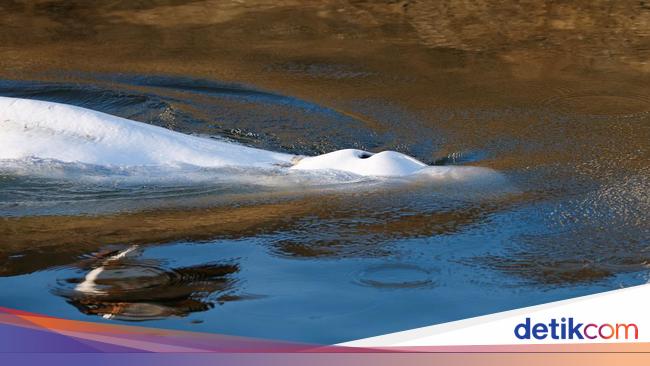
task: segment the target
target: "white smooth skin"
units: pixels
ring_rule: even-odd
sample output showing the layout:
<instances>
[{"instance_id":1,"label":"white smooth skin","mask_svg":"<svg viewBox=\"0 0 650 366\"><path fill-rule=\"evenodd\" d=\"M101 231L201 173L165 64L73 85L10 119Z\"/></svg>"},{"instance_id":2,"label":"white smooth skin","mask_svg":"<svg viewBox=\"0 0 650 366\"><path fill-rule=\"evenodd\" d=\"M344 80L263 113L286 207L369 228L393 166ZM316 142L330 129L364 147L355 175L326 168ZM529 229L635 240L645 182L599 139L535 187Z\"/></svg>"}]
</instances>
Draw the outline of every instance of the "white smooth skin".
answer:
<instances>
[{"instance_id":1,"label":"white smooth skin","mask_svg":"<svg viewBox=\"0 0 650 366\"><path fill-rule=\"evenodd\" d=\"M193 136L79 107L56 103L4 97L0 97L0 159L13 159L36 158L110 166L152 166L186 164L204 167L239 166L260 167L271 167L275 165L290 165L294 155L277 153L212 139Z\"/></svg>"},{"instance_id":2,"label":"white smooth skin","mask_svg":"<svg viewBox=\"0 0 650 366\"><path fill-rule=\"evenodd\" d=\"M393 151L386 151L375 154L369 153L361 150L351 149L345 149L313 157L307 157L302 159L290 169L301 170L316 170L329 168L366 176L405 176L414 174L427 166L427 165L409 156Z\"/></svg>"},{"instance_id":3,"label":"white smooth skin","mask_svg":"<svg viewBox=\"0 0 650 366\"><path fill-rule=\"evenodd\" d=\"M175 166L188 165L202 167L239 167L272 168L282 167L294 170L337 170L364 176L402 177L418 174L429 176L461 178L479 168L465 167L431 167L409 156L393 151L386 151L374 154L360 150L350 149L341 150L313 157L305 157L253 148L215 139L193 136L83 108L64 104L16 98L0 97L0 160L16 160L33 158L54 160L65 162L124 167L133 166Z\"/></svg>"}]
</instances>

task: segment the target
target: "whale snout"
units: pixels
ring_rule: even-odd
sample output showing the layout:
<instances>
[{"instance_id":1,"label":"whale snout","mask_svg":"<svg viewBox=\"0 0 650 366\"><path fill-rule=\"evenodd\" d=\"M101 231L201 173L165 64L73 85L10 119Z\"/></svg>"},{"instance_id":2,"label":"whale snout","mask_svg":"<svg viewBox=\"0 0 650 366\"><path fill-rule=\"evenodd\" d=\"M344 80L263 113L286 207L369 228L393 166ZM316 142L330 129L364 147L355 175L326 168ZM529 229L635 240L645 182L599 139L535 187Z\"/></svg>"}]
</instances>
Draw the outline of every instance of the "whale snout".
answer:
<instances>
[{"instance_id":1,"label":"whale snout","mask_svg":"<svg viewBox=\"0 0 650 366\"><path fill-rule=\"evenodd\" d=\"M411 175L428 166L427 165L409 156L393 151L386 151L374 154L366 151L354 149L345 149L313 157L306 157L297 162L291 169L300 170L319 170L326 169L337 170L365 176L384 176L391 177Z\"/></svg>"}]
</instances>

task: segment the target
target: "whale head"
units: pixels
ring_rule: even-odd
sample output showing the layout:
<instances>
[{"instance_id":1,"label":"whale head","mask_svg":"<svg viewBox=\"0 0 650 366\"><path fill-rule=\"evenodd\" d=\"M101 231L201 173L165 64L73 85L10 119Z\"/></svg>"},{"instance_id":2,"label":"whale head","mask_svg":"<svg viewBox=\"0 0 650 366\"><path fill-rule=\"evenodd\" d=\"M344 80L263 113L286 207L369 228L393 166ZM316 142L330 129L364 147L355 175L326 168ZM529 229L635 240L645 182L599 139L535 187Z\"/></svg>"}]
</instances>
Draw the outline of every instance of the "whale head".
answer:
<instances>
[{"instance_id":1,"label":"whale head","mask_svg":"<svg viewBox=\"0 0 650 366\"><path fill-rule=\"evenodd\" d=\"M394 177L411 175L428 166L427 165L409 156L393 151L386 151L374 154L366 151L354 149L344 149L321 155L312 157L305 157L299 160L291 169L298 170L319 170L326 169L342 171L364 176L379 176Z\"/></svg>"}]
</instances>

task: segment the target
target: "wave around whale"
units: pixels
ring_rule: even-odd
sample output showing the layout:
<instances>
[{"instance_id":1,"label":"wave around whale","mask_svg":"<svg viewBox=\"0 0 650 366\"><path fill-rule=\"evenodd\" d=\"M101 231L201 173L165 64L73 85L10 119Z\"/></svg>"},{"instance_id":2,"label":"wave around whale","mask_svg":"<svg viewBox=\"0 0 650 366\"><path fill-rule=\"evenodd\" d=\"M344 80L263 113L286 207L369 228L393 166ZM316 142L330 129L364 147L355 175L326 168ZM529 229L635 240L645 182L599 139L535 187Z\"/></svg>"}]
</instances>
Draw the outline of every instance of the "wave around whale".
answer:
<instances>
[{"instance_id":1,"label":"wave around whale","mask_svg":"<svg viewBox=\"0 0 650 366\"><path fill-rule=\"evenodd\" d=\"M288 172L309 171L318 174L337 172L359 177L421 177L440 180L471 180L480 177L499 175L490 169L475 167L445 166L429 166L409 156L393 151L374 153L353 149L346 149L311 157L268 151L213 138L188 135L163 128L71 105L18 98L0 97L0 161L13 166L25 162L42 161L54 163L86 164L94 166L127 169L150 168L163 168L166 175L172 169L181 167L251 169Z\"/></svg>"}]
</instances>

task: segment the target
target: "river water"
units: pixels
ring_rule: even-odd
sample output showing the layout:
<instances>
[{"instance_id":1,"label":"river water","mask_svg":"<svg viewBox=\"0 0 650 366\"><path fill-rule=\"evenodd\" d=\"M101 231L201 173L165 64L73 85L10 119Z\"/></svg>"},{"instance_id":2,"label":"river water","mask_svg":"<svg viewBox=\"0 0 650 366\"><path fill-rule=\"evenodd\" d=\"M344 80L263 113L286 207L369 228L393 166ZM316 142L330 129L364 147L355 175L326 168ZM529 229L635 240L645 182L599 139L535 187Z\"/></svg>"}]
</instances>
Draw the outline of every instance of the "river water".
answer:
<instances>
[{"instance_id":1,"label":"river water","mask_svg":"<svg viewBox=\"0 0 650 366\"><path fill-rule=\"evenodd\" d=\"M319 343L334 343L645 283L649 280L650 238L650 2L579 1L574 3L417 1L207 1L0 1L0 95L69 103L187 133L229 140L274 151L311 155L352 147L373 151L396 150L436 165L469 165L492 168L504 176L503 183L388 183L373 179L344 180L329 175L306 181L279 173L249 176L245 181L230 181L228 171L118 169L33 160L0 162L0 305L67 318ZM103 269L95 291L83 291L85 278L98 267Z\"/></svg>"}]
</instances>

